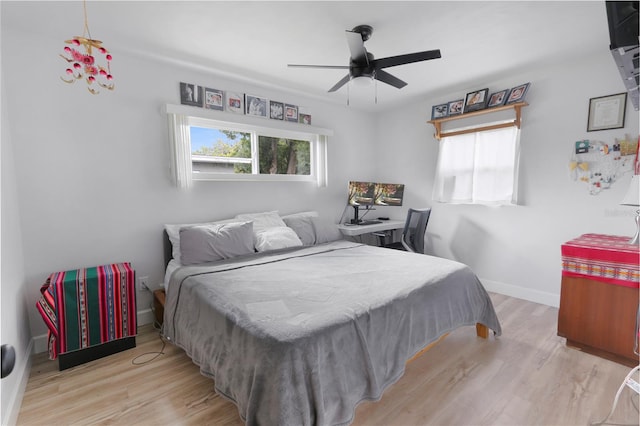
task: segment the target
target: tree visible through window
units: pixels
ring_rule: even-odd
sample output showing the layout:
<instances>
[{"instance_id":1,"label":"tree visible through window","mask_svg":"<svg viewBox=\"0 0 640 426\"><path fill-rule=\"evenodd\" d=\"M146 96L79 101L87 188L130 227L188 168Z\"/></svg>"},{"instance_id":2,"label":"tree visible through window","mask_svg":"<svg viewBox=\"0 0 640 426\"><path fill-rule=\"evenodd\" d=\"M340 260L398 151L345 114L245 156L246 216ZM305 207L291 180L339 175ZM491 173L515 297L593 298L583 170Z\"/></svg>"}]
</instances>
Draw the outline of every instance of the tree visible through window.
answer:
<instances>
[{"instance_id":1,"label":"tree visible through window","mask_svg":"<svg viewBox=\"0 0 640 426\"><path fill-rule=\"evenodd\" d=\"M191 126L190 130L193 170L196 172L215 173L290 175L311 176L311 142L304 140L296 140L284 138L258 135L251 132L245 132L211 128ZM253 150L253 139L258 140Z\"/></svg>"},{"instance_id":2,"label":"tree visible through window","mask_svg":"<svg viewBox=\"0 0 640 426\"><path fill-rule=\"evenodd\" d=\"M261 174L309 175L311 171L309 141L303 141L280 138L260 136L258 145L259 147L260 165L259 169Z\"/></svg>"}]
</instances>

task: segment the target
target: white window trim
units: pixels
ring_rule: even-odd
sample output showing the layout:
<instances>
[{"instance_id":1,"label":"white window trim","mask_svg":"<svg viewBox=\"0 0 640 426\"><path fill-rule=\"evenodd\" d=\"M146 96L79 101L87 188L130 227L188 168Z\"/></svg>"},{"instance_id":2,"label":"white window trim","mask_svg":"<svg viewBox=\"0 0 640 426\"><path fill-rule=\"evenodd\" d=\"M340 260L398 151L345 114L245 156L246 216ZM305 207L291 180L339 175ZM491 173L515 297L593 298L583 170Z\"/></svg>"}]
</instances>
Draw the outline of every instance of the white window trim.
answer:
<instances>
[{"instance_id":1,"label":"white window trim","mask_svg":"<svg viewBox=\"0 0 640 426\"><path fill-rule=\"evenodd\" d=\"M298 123L286 122L219 111L212 111L181 105L166 104L165 112L168 116L170 128L170 138L171 170L174 181L178 187L185 188L191 187L194 181L210 180L221 181L265 181L316 182L318 186L327 186L327 143L328 137L334 135L332 130ZM190 140L188 129L190 125L197 125L239 131L256 132L264 136L273 136L299 140L305 140L310 142L310 158L312 166L310 175L277 175L257 174L257 155L251 153L254 160L253 170L254 174L208 173L196 173L192 171L191 160Z\"/></svg>"},{"instance_id":2,"label":"white window trim","mask_svg":"<svg viewBox=\"0 0 640 426\"><path fill-rule=\"evenodd\" d=\"M194 159L200 162L223 163L228 163L232 164L239 163L243 163L247 164L252 163L252 159L250 158L227 157L223 157L203 155L192 155L192 159Z\"/></svg>"}]
</instances>

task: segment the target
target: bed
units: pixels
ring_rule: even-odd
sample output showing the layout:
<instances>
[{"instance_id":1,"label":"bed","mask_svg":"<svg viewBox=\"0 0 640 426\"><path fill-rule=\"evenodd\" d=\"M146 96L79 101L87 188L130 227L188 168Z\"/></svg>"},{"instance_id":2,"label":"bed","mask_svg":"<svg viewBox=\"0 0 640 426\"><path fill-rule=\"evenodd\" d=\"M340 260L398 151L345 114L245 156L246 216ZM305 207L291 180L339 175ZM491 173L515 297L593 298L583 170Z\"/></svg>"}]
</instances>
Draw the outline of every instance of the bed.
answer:
<instances>
[{"instance_id":1,"label":"bed","mask_svg":"<svg viewBox=\"0 0 640 426\"><path fill-rule=\"evenodd\" d=\"M385 389L402 376L406 362L430 344L458 327L479 325L501 335L501 327L488 294L473 272L463 264L436 257L370 246L343 240L326 223L321 225L317 216L302 216L264 222L253 216L211 224L205 238L199 234L198 226L180 226L179 241L174 237L169 245L174 264L167 270L163 336L186 352L203 374L214 378L216 391L236 404L241 418L248 425L338 425L351 423L358 402L379 399ZM298 237L298 241L277 244L264 248L260 235L273 239L279 232ZM195 251L217 251L193 260L189 232L196 235ZM219 236L219 230L232 227L243 228L238 234ZM232 246L233 256L226 257L219 245ZM176 263L176 243L182 248L180 261Z\"/></svg>"}]
</instances>

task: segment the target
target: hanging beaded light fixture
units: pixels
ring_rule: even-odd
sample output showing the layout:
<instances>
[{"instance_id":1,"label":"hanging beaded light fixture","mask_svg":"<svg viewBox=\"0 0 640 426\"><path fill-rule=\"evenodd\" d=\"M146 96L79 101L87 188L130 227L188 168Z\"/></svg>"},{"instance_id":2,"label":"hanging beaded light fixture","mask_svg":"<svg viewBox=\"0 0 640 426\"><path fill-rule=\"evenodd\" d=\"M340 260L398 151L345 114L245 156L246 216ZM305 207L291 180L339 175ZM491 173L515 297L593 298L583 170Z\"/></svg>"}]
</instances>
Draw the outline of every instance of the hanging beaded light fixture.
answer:
<instances>
[{"instance_id":1,"label":"hanging beaded light fixture","mask_svg":"<svg viewBox=\"0 0 640 426\"><path fill-rule=\"evenodd\" d=\"M92 39L88 24L86 6L86 0L83 0L84 14L84 29L82 37L76 36L70 40L64 42L69 45L64 47L64 54L59 54L69 65L66 69L66 77L61 76L62 81L71 84L81 79L85 79L88 91L94 95L100 93L99 87L109 90L114 90L113 78L110 68L110 64L112 57L106 48L103 47L101 41Z\"/></svg>"}]
</instances>

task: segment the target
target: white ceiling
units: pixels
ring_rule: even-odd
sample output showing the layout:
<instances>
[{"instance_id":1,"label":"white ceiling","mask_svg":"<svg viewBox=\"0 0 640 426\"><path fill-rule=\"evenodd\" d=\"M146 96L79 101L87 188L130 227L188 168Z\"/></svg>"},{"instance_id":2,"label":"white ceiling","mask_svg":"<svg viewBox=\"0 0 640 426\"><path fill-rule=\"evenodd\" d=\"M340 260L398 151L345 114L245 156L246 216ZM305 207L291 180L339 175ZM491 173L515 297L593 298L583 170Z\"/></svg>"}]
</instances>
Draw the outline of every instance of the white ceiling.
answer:
<instances>
[{"instance_id":1,"label":"white ceiling","mask_svg":"<svg viewBox=\"0 0 640 426\"><path fill-rule=\"evenodd\" d=\"M604 1L495 2L477 1L354 1L350 2L326 1L231 1L87 1L87 11L91 36L102 41L114 54L114 67L118 49L167 57L237 76L340 103L347 102L347 85L333 94L326 91L346 74L346 70L288 68L287 63L308 64L348 65L349 54L344 31L361 24L373 25L374 34L364 47L378 58L435 49L441 49L443 58L385 69L409 84L403 88L397 89L382 83L369 87L351 87L349 95L351 107L372 110L386 108L433 93L470 87L479 82L511 77L526 69L608 50L609 39ZM59 2L2 1L2 25L33 29L64 40L73 35L83 35L83 9L81 1ZM373 100L377 89L377 105Z\"/></svg>"}]
</instances>

